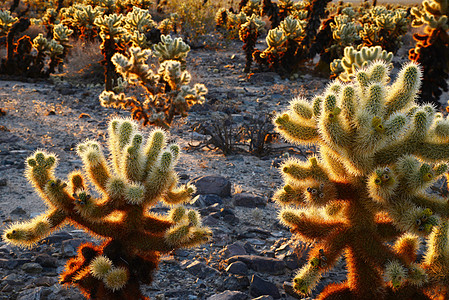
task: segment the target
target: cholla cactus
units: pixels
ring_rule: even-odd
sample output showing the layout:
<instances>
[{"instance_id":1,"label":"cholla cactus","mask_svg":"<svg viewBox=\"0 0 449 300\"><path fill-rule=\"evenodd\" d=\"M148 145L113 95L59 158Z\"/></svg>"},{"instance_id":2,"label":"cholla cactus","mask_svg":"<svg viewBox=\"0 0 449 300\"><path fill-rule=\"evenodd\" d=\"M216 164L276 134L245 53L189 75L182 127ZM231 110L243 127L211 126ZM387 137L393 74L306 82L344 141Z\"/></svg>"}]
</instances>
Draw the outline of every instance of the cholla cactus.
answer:
<instances>
[{"instance_id":1,"label":"cholla cactus","mask_svg":"<svg viewBox=\"0 0 449 300\"><path fill-rule=\"evenodd\" d=\"M97 24L95 24L95 20L103 15L103 11L100 6L93 7L90 5L75 5L70 7L61 9L61 22L65 25L74 30L76 36L80 36L82 40L91 41L97 36L98 32Z\"/></svg>"},{"instance_id":2,"label":"cholla cactus","mask_svg":"<svg viewBox=\"0 0 449 300\"><path fill-rule=\"evenodd\" d=\"M445 222L449 215L449 204L447 199L428 193L428 187L447 171L446 163L449 159L449 120L438 113L431 105L419 106L414 101L420 85L421 71L417 64L411 63L403 67L394 83L387 86L389 69L385 62L376 62L356 72L354 81L345 85L337 81L330 84L324 94L315 97L312 102L298 98L293 100L289 111L277 116L274 121L278 131L286 138L296 144L317 144L320 156L311 157L306 163L292 158L280 166L286 185L275 194L275 200L284 207L279 214L281 221L302 238L316 242L309 254L309 261L299 270L294 279L294 288L298 293L307 294L313 290L323 273L331 270L341 255L345 254L349 277L344 283L328 285L317 299L431 299L426 295L433 287L426 265L414 262L418 245L417 239L409 234L426 236L433 231L435 236L446 237L444 249L447 250L447 226ZM427 253L434 251L431 243ZM427 254L433 258L439 255Z\"/></svg>"},{"instance_id":3,"label":"cholla cactus","mask_svg":"<svg viewBox=\"0 0 449 300\"><path fill-rule=\"evenodd\" d=\"M113 92L104 91L100 96L100 101L103 106L109 106L125 108L131 108L133 119L143 120L144 125L152 124L166 128L169 127L175 115L180 115L185 116L189 107L194 104L203 102L207 90L205 86L201 84L196 84L192 87L189 86L190 80L190 75L187 71L183 70L180 62L173 60L167 60L161 63L159 70L155 73L147 64L147 60L152 53L150 49L144 50L137 47L131 47L129 50L129 57L119 54L115 54L112 60L117 70L130 85L143 88L145 91L145 99L139 100L134 97L128 97L123 93L117 95Z\"/></svg>"},{"instance_id":4,"label":"cholla cactus","mask_svg":"<svg viewBox=\"0 0 449 300\"><path fill-rule=\"evenodd\" d=\"M171 60L179 61L184 69L185 68L186 62L186 58L190 50L190 46L185 43L181 38L177 38L173 39L170 35L161 35L161 42L153 46L153 52L154 56L158 58L160 63L163 63L164 61Z\"/></svg>"},{"instance_id":5,"label":"cholla cactus","mask_svg":"<svg viewBox=\"0 0 449 300\"><path fill-rule=\"evenodd\" d=\"M151 15L148 10L141 9L137 7L133 7L133 10L127 14L123 21L124 25L123 26L128 32L129 34L134 35L132 39L134 46L138 46L144 49L151 47L152 43L147 38L145 34L151 30L156 27L156 22L152 20Z\"/></svg>"},{"instance_id":6,"label":"cholla cactus","mask_svg":"<svg viewBox=\"0 0 449 300\"><path fill-rule=\"evenodd\" d=\"M247 22L241 25L239 33L239 37L244 44L242 47L245 53L246 58L246 62L244 72L249 74L253 58L253 53L257 40L257 39L265 24L260 18L254 14L247 18Z\"/></svg>"},{"instance_id":7,"label":"cholla cactus","mask_svg":"<svg viewBox=\"0 0 449 300\"><path fill-rule=\"evenodd\" d=\"M130 37L126 29L122 27L123 15L113 14L100 16L95 19L95 24L100 30L100 36L103 42L100 47L104 58L102 62L105 67L105 88L107 91L111 91L113 87L112 85L114 80L116 80L118 76L113 65L112 60L113 55L118 52L123 50L124 45Z\"/></svg>"},{"instance_id":8,"label":"cholla cactus","mask_svg":"<svg viewBox=\"0 0 449 300\"><path fill-rule=\"evenodd\" d=\"M441 104L438 100L443 91L448 92L448 87L447 80L449 76L449 3L447 0L423 0L423 9L412 8L411 12L415 17L411 26L418 27L422 25L426 25L424 34L414 34L414 38L417 42L415 48L409 51L409 58L421 64L424 69L424 77L421 95L421 99L427 101L432 101L435 105L440 106Z\"/></svg>"},{"instance_id":9,"label":"cholla cactus","mask_svg":"<svg viewBox=\"0 0 449 300\"><path fill-rule=\"evenodd\" d=\"M253 14L258 15L260 15L261 9L261 0L247 0L246 3L246 5L242 7L241 12L248 16L252 16Z\"/></svg>"},{"instance_id":10,"label":"cholla cactus","mask_svg":"<svg viewBox=\"0 0 449 300\"><path fill-rule=\"evenodd\" d=\"M5 10L6 11L0 11L0 37L2 36L6 36L12 26L18 19L17 17L12 17L9 11Z\"/></svg>"},{"instance_id":11,"label":"cholla cactus","mask_svg":"<svg viewBox=\"0 0 449 300\"><path fill-rule=\"evenodd\" d=\"M211 234L208 228L202 227L199 215L196 211L187 209L179 205L188 201L195 188L189 185L177 187L177 176L173 168L180 154L179 146L175 144L166 145L166 133L160 130L153 130L146 141L136 123L125 119L115 119L110 122L108 139L112 162L108 162L103 152L102 146L96 141L88 140L78 145L77 150L83 162L84 172L74 171L69 174L67 183L59 179L54 174L58 159L54 154L38 151L27 159L26 176L49 207L48 211L30 221L11 225L3 234L4 241L11 244L30 247L62 226L72 224L84 229L94 235L105 239L99 247L88 243L79 246L77 257L69 260L61 277L61 283L78 286L88 298L99 299L146 299L139 290L140 283L149 283L152 279L152 271L156 268L160 254L182 247L192 247L207 241ZM167 216L156 215L148 212L148 208L156 204L159 200L173 207ZM97 199L89 190L91 186L95 186L101 196Z\"/></svg>"},{"instance_id":12,"label":"cholla cactus","mask_svg":"<svg viewBox=\"0 0 449 300\"><path fill-rule=\"evenodd\" d=\"M341 59L336 59L331 63L330 68L332 73L339 79L344 82L348 82L353 80L357 69L366 67L370 63L374 61L381 60L388 64L390 68L392 66L391 62L393 58L393 53L382 50L381 46L371 47L363 47L359 50L355 50L352 46L344 48L344 57Z\"/></svg>"},{"instance_id":13,"label":"cholla cactus","mask_svg":"<svg viewBox=\"0 0 449 300\"><path fill-rule=\"evenodd\" d=\"M359 34L363 41L363 46L380 46L389 52L396 53L402 44L401 40L408 30L410 22L410 15L406 8L388 9L383 6L374 6L365 15L361 17L361 22L363 25L363 30L361 30Z\"/></svg>"}]
</instances>

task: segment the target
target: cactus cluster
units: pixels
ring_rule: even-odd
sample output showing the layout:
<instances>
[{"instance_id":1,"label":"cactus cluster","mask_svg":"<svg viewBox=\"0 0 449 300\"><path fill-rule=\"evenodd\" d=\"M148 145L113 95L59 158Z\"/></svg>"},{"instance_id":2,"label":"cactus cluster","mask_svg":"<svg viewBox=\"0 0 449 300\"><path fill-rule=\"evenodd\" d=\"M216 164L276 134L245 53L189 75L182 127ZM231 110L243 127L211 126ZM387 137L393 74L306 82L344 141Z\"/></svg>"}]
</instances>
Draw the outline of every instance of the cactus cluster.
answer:
<instances>
[{"instance_id":1,"label":"cactus cluster","mask_svg":"<svg viewBox=\"0 0 449 300\"><path fill-rule=\"evenodd\" d=\"M163 36L163 42L155 46L154 52L148 49L144 50L138 47L131 47L128 52L128 57L118 53L113 55L112 60L117 71L127 83L136 87L144 89L143 99L139 99L134 96L127 97L122 91L118 95L113 91L104 91L100 96L100 101L103 106L111 106L131 109L133 119L142 120L144 125L150 124L166 128L169 127L175 115L185 116L189 107L194 104L202 102L207 91L206 87L202 84L195 84L193 87L189 86L191 77L189 72L185 70L182 63L185 58L187 47L182 42L180 38L174 40L170 38ZM161 63L157 72L153 71L147 63L148 58L152 55L158 57Z\"/></svg>"},{"instance_id":2,"label":"cactus cluster","mask_svg":"<svg viewBox=\"0 0 449 300\"><path fill-rule=\"evenodd\" d=\"M441 104L438 100L442 93L448 91L447 79L449 78L449 2L446 0L424 0L421 9L413 7L410 13L415 17L411 26L418 27L425 25L424 34L415 33L413 37L417 41L415 48L409 50L409 58L414 61L420 63L424 69L424 77L420 101L430 101L439 107Z\"/></svg>"},{"instance_id":3,"label":"cactus cluster","mask_svg":"<svg viewBox=\"0 0 449 300\"><path fill-rule=\"evenodd\" d=\"M61 65L68 52L68 50L71 46L68 39L73 32L68 28L60 24L54 28L53 39L48 39L40 34L32 40L30 37L25 35L15 41L17 35L26 30L31 24L30 20L26 18L14 18L7 12L1 12L0 17L0 35L7 35L7 57L1 60L0 67L0 73L15 76L37 78L44 78L55 72L56 68Z\"/></svg>"},{"instance_id":4,"label":"cactus cluster","mask_svg":"<svg viewBox=\"0 0 449 300\"><path fill-rule=\"evenodd\" d=\"M300 294L309 294L315 288L323 273L330 271L344 254L348 271L347 280L342 283L328 285L316 299L431 299L435 296L445 300L448 296L449 253L448 232L449 206L447 199L429 192L428 188L447 172L449 157L449 119L440 115L432 105L420 105L415 102L420 85L422 72L418 65L410 63L402 68L395 82L389 84L389 68L385 62L378 61L356 71L353 81L343 84L338 81L332 82L323 94L317 96L310 102L300 97L292 100L290 109L276 117L274 121L278 131L288 140L299 145L316 144L319 154L305 162L294 159L286 160L280 168L286 184L275 193L275 200L283 207L279 215L282 222L303 239L316 242L309 254L308 261L297 273L293 281L294 289ZM424 261L420 263L416 260L420 237L428 238Z\"/></svg>"},{"instance_id":5,"label":"cactus cluster","mask_svg":"<svg viewBox=\"0 0 449 300\"><path fill-rule=\"evenodd\" d=\"M364 47L374 47L379 46L388 52L396 53L402 44L402 38L408 30L410 22L410 15L408 10L402 7L396 8L389 8L382 6L365 7L361 6L356 9L350 6L343 7L334 15L324 22L325 26L323 26L317 37L320 46L315 51L320 54L320 61L316 68L325 73L334 71L329 69L329 65L335 60L341 60L345 54L344 49L351 46L359 50Z\"/></svg>"},{"instance_id":6,"label":"cactus cluster","mask_svg":"<svg viewBox=\"0 0 449 300\"><path fill-rule=\"evenodd\" d=\"M96 141L88 140L77 146L77 151L83 162L83 172L76 170L69 174L66 182L54 176L58 158L53 154L38 151L26 160L26 176L49 208L45 213L31 220L11 225L3 234L3 239L10 244L30 247L59 228L67 224L72 224L84 229L93 235L104 239L99 246L88 243L81 245L78 250L78 255L67 262L65 271L61 276L61 283L78 286L89 299L145 299L139 288L141 283L150 283L160 255L181 247L192 247L205 242L211 237L210 229L201 226L199 214L194 210L187 209L180 204L188 202L195 188L189 185L178 186L178 179L174 167L180 155L179 145L173 144L167 145L166 133L155 128L146 140L135 122L125 119L115 119L110 122L108 144L112 162L108 162L100 144ZM149 208L155 205L159 200L172 207L170 212L165 216L149 212ZM94 186L98 193L88 191Z\"/></svg>"},{"instance_id":7,"label":"cactus cluster","mask_svg":"<svg viewBox=\"0 0 449 300\"><path fill-rule=\"evenodd\" d=\"M381 60L388 64L391 68L392 66L393 53L382 49L380 46L370 47L363 47L359 50L355 49L351 46L344 48L344 55L342 59L336 59L331 63L330 67L333 77L338 77L338 79L344 82L349 82L353 80L357 70L364 67L368 66L370 62Z\"/></svg>"}]
</instances>

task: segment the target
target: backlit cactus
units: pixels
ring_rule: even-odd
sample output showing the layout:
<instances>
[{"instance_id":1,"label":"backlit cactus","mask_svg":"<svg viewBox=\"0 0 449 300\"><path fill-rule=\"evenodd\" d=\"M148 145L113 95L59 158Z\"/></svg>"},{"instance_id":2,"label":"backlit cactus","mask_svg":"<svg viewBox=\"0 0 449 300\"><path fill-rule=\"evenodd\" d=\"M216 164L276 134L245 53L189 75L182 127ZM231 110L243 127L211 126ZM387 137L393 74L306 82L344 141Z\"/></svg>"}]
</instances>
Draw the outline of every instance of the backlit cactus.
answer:
<instances>
[{"instance_id":1,"label":"backlit cactus","mask_svg":"<svg viewBox=\"0 0 449 300\"><path fill-rule=\"evenodd\" d=\"M348 279L340 284L329 284L317 299L429 299L438 287L444 286L447 279L436 278L431 273L434 269L447 267L448 257L441 254L447 252L447 219L449 215L449 202L438 195L428 193L428 188L446 172L449 159L449 121L429 105L420 106L414 102L422 80L420 67L412 63L404 66L395 82L389 84L389 67L385 62L377 61L357 71L352 82L343 84L338 81L332 82L323 94L315 97L311 102L301 98L294 99L288 111L277 116L274 122L279 132L292 143L303 145L316 144L319 154L310 158L307 162L291 159L280 166L285 182L285 186L276 192L275 199L283 208L279 215L282 222L303 239L316 242L310 252L308 262L298 271L293 283L297 293L308 294L315 288L322 274L332 269L341 256L345 254L348 273ZM425 262L420 265L415 262L418 248L417 236L430 235ZM442 292L436 295L448 296Z\"/></svg>"},{"instance_id":2,"label":"backlit cactus","mask_svg":"<svg viewBox=\"0 0 449 300\"><path fill-rule=\"evenodd\" d=\"M336 59L331 63L330 68L332 73L339 79L344 82L348 82L353 80L357 69L365 67L370 63L377 60L381 60L388 64L392 67L391 62L393 58L393 53L382 50L381 46L371 47L363 47L358 51L351 46L344 49L344 57L341 59Z\"/></svg>"},{"instance_id":3,"label":"backlit cactus","mask_svg":"<svg viewBox=\"0 0 449 300\"><path fill-rule=\"evenodd\" d=\"M263 32L263 26L266 24L259 17L252 13L251 17L247 17L247 22L243 23L240 28L239 33L240 41L244 42L243 49L245 53L246 58L246 62L244 72L249 74L253 58L253 52L259 35L262 30Z\"/></svg>"},{"instance_id":4,"label":"backlit cactus","mask_svg":"<svg viewBox=\"0 0 449 300\"><path fill-rule=\"evenodd\" d=\"M29 221L11 225L3 234L4 241L14 245L30 247L40 240L66 224L73 224L88 231L94 236L104 237L104 241L98 247L89 243L81 245L78 250L78 256L68 261L64 272L61 277L61 283L78 286L89 299L147 299L142 294L139 287L141 283L149 283L152 279L152 271L156 268L160 254L182 247L192 247L207 241L211 234L208 228L201 226L201 221L197 212L178 205L188 201L195 188L189 185L178 186L178 179L174 167L180 154L179 146L175 144L166 145L166 132L155 129L146 140L135 122L125 119L113 119L109 125L109 149L112 161L108 162L100 144L95 141L88 140L78 145L77 151L83 162L83 171L72 171L65 182L56 177L54 173L57 163L56 155L37 150L27 161L26 175L49 208L47 212ZM167 216L157 215L147 210L159 201L173 207ZM90 191L90 187L95 187L98 193L98 198Z\"/></svg>"},{"instance_id":5,"label":"backlit cactus","mask_svg":"<svg viewBox=\"0 0 449 300\"><path fill-rule=\"evenodd\" d=\"M424 0L421 9L415 7L410 11L415 18L411 26L418 27L425 25L424 34L415 33L413 36L417 42L415 48L409 50L409 58L421 64L424 70L424 77L420 101L430 101L439 107L441 104L438 100L443 92L447 92L449 88L447 82L449 75L449 2L446 0Z\"/></svg>"},{"instance_id":6,"label":"backlit cactus","mask_svg":"<svg viewBox=\"0 0 449 300\"><path fill-rule=\"evenodd\" d=\"M117 95L112 91L104 91L100 96L101 105L108 106L127 108L131 110L133 119L142 120L144 125L150 124L166 128L169 127L175 115L186 116L189 107L196 103L202 103L207 90L203 84L196 84L192 87L189 85L191 76L189 72L183 69L181 62L174 60L167 60L162 62L156 72L151 69L147 62L147 60L152 53L149 49L143 50L137 47L131 47L128 52L130 57L128 57L118 53L113 56L112 60L118 73L131 85L144 90L143 99L139 99L133 96L127 97L123 92Z\"/></svg>"}]
</instances>

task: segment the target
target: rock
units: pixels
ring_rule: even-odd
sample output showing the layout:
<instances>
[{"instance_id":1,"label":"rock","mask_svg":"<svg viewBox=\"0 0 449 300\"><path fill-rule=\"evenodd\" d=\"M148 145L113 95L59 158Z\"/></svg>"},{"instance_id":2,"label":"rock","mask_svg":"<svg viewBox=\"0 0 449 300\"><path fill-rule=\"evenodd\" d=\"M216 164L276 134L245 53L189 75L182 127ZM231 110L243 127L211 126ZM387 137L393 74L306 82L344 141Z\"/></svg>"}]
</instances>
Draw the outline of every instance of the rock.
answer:
<instances>
[{"instance_id":1,"label":"rock","mask_svg":"<svg viewBox=\"0 0 449 300\"><path fill-rule=\"evenodd\" d=\"M198 195L191 201L194 201L193 205L196 207L205 207L216 204L216 203L220 205L223 204L223 201L221 197L215 194L204 194L206 195L200 194L202 195Z\"/></svg>"},{"instance_id":2,"label":"rock","mask_svg":"<svg viewBox=\"0 0 449 300\"><path fill-rule=\"evenodd\" d=\"M232 209L228 208L222 208L220 211L221 218L227 223L231 225L235 225L239 223L239 219L236 216Z\"/></svg>"},{"instance_id":3,"label":"rock","mask_svg":"<svg viewBox=\"0 0 449 300\"><path fill-rule=\"evenodd\" d=\"M201 195L210 194L214 194L224 198L225 197L231 197L231 185L230 181L225 178L221 176L215 175L207 175L209 176L204 176L194 179L191 183L196 186L197 191L196 194Z\"/></svg>"},{"instance_id":4,"label":"rock","mask_svg":"<svg viewBox=\"0 0 449 300\"><path fill-rule=\"evenodd\" d=\"M243 300L247 299L247 295L241 292L237 291L232 291L228 290L218 294L208 297L207 300Z\"/></svg>"},{"instance_id":5,"label":"rock","mask_svg":"<svg viewBox=\"0 0 449 300\"><path fill-rule=\"evenodd\" d=\"M16 273L12 273L2 278L2 282L6 282L7 284L12 286L13 285L19 285L23 283L22 277L21 279Z\"/></svg>"},{"instance_id":6,"label":"rock","mask_svg":"<svg viewBox=\"0 0 449 300\"><path fill-rule=\"evenodd\" d=\"M217 276L219 275L219 271L211 267L206 265L205 263L199 261L195 261L188 265L187 264L186 270L193 275L201 279L204 279L211 276Z\"/></svg>"},{"instance_id":7,"label":"rock","mask_svg":"<svg viewBox=\"0 0 449 300\"><path fill-rule=\"evenodd\" d=\"M0 269L7 269L11 270L17 267L18 263L18 261L13 259L6 259L0 258Z\"/></svg>"},{"instance_id":8,"label":"rock","mask_svg":"<svg viewBox=\"0 0 449 300\"><path fill-rule=\"evenodd\" d=\"M242 276L229 274L222 282L222 286L224 290L225 289L243 291L247 290L248 287L250 283L248 277L246 276Z\"/></svg>"},{"instance_id":9,"label":"rock","mask_svg":"<svg viewBox=\"0 0 449 300\"><path fill-rule=\"evenodd\" d=\"M19 206L17 207L10 212L10 215L13 215L24 216L28 213L21 207Z\"/></svg>"},{"instance_id":10,"label":"rock","mask_svg":"<svg viewBox=\"0 0 449 300\"><path fill-rule=\"evenodd\" d=\"M267 295L271 296L275 299L277 299L281 298L281 296L277 287L272 283L263 279L256 275L253 275L251 279L250 287L249 291L251 296L256 297Z\"/></svg>"},{"instance_id":11,"label":"rock","mask_svg":"<svg viewBox=\"0 0 449 300\"><path fill-rule=\"evenodd\" d=\"M17 300L39 300L43 299L42 295L43 289L42 287L36 287L36 288L24 290L25 291L20 292L17 298Z\"/></svg>"},{"instance_id":12,"label":"rock","mask_svg":"<svg viewBox=\"0 0 449 300\"><path fill-rule=\"evenodd\" d=\"M248 268L246 264L240 261L237 261L232 263L226 268L226 272L233 274L241 275L245 276L248 275Z\"/></svg>"},{"instance_id":13,"label":"rock","mask_svg":"<svg viewBox=\"0 0 449 300\"><path fill-rule=\"evenodd\" d=\"M58 266L58 262L56 258L44 253L37 255L35 259L35 262L39 264L43 267L48 268L55 268Z\"/></svg>"},{"instance_id":14,"label":"rock","mask_svg":"<svg viewBox=\"0 0 449 300\"><path fill-rule=\"evenodd\" d=\"M283 274L285 272L286 264L284 261L274 258L260 256L254 255L239 255L231 257L227 261L228 263L232 263L238 261L245 263L249 268L257 272L263 273L267 273L275 275Z\"/></svg>"},{"instance_id":15,"label":"rock","mask_svg":"<svg viewBox=\"0 0 449 300\"><path fill-rule=\"evenodd\" d=\"M61 232L56 232L56 233L49 236L42 240L41 243L54 244L60 243L66 240L69 240L73 238L73 236L67 232L63 231L59 231Z\"/></svg>"},{"instance_id":16,"label":"rock","mask_svg":"<svg viewBox=\"0 0 449 300\"><path fill-rule=\"evenodd\" d=\"M0 186L7 186L7 179L5 178L1 178L0 181Z\"/></svg>"},{"instance_id":17,"label":"rock","mask_svg":"<svg viewBox=\"0 0 449 300\"><path fill-rule=\"evenodd\" d=\"M228 245L224 248L223 253L224 258L227 258L238 255L244 255L248 254L241 242L235 242L235 243Z\"/></svg>"},{"instance_id":18,"label":"rock","mask_svg":"<svg viewBox=\"0 0 449 300\"><path fill-rule=\"evenodd\" d=\"M263 198L250 193L239 193L233 195L233 202L235 206L239 206L252 208L261 207L265 207L267 203Z\"/></svg>"},{"instance_id":19,"label":"rock","mask_svg":"<svg viewBox=\"0 0 449 300\"><path fill-rule=\"evenodd\" d=\"M45 286L49 287L57 283L58 281L56 278L48 276L45 276L37 278L31 282L36 286Z\"/></svg>"},{"instance_id":20,"label":"rock","mask_svg":"<svg viewBox=\"0 0 449 300\"><path fill-rule=\"evenodd\" d=\"M62 241L62 246L61 250L64 255L69 257L74 256L77 254L77 250L80 245L86 242L86 240L80 238L76 238L74 239Z\"/></svg>"},{"instance_id":21,"label":"rock","mask_svg":"<svg viewBox=\"0 0 449 300\"><path fill-rule=\"evenodd\" d=\"M209 215L202 219L202 224L206 226L213 226L217 225L219 221L218 220L215 216L213 216Z\"/></svg>"},{"instance_id":22,"label":"rock","mask_svg":"<svg viewBox=\"0 0 449 300\"><path fill-rule=\"evenodd\" d=\"M26 263L22 265L21 269L27 273L36 274L38 274L42 272L43 268L40 264L31 262L30 263Z\"/></svg>"}]
</instances>

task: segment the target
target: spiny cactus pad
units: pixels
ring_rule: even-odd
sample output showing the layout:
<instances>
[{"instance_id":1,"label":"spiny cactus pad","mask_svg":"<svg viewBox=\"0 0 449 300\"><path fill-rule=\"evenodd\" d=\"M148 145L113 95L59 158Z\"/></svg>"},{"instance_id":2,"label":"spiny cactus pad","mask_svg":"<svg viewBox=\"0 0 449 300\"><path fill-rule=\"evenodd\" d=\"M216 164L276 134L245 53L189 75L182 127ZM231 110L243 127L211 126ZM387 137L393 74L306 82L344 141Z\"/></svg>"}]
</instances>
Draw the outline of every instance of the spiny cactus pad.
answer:
<instances>
[{"instance_id":1,"label":"spiny cactus pad","mask_svg":"<svg viewBox=\"0 0 449 300\"><path fill-rule=\"evenodd\" d=\"M448 257L441 254L448 249L447 234L447 220L449 216L449 205L448 200L434 194L429 194L427 188L446 172L449 158L449 120L436 111L431 105L416 105L415 98L420 86L421 70L418 65L410 63L401 70L396 81L389 85L389 66L379 61L357 71L354 80L346 85L336 81L332 82L323 94L315 97L311 102L301 98L294 99L288 111L278 115L274 122L278 130L287 140L300 145L316 144L319 154L305 162L294 159L287 160L281 167L285 182L285 186L276 192L275 199L283 208L279 215L282 222L303 239L316 242L309 254L309 261L298 272L294 280L294 287L298 293L308 294L315 288L322 274L332 269L341 256L345 255L349 278L344 283L328 285L317 299L430 299L427 295L446 284L448 278L426 280L431 277L429 263L416 264L417 236L430 237L427 263L438 257L438 266L447 271Z\"/></svg>"},{"instance_id":2,"label":"spiny cactus pad","mask_svg":"<svg viewBox=\"0 0 449 300\"><path fill-rule=\"evenodd\" d=\"M109 126L109 150L111 154L111 163L106 159L101 145L97 141L88 140L78 145L77 151L83 162L83 172L75 171L69 174L67 182L57 179L54 173L57 163L55 155L40 150L27 159L26 175L49 208L47 212L29 221L12 225L4 232L3 239L10 244L30 247L43 238L66 224L72 224L84 229L94 236L105 238L101 245L83 244L78 250L78 256L68 261L64 272L61 277L61 282L78 286L87 296L96 299L145 299L139 288L140 283L151 283L152 272L157 266L159 255L181 247L192 247L205 242L211 237L210 229L201 226L200 214L179 205L188 201L195 190L194 186L178 186L178 179L174 169L180 150L177 144L166 145L166 133L161 130L153 130L148 138L144 139L135 122L127 119L113 119ZM159 201L173 207L167 216L150 213L148 209ZM98 193L89 192L89 186L95 187Z\"/></svg>"}]
</instances>

